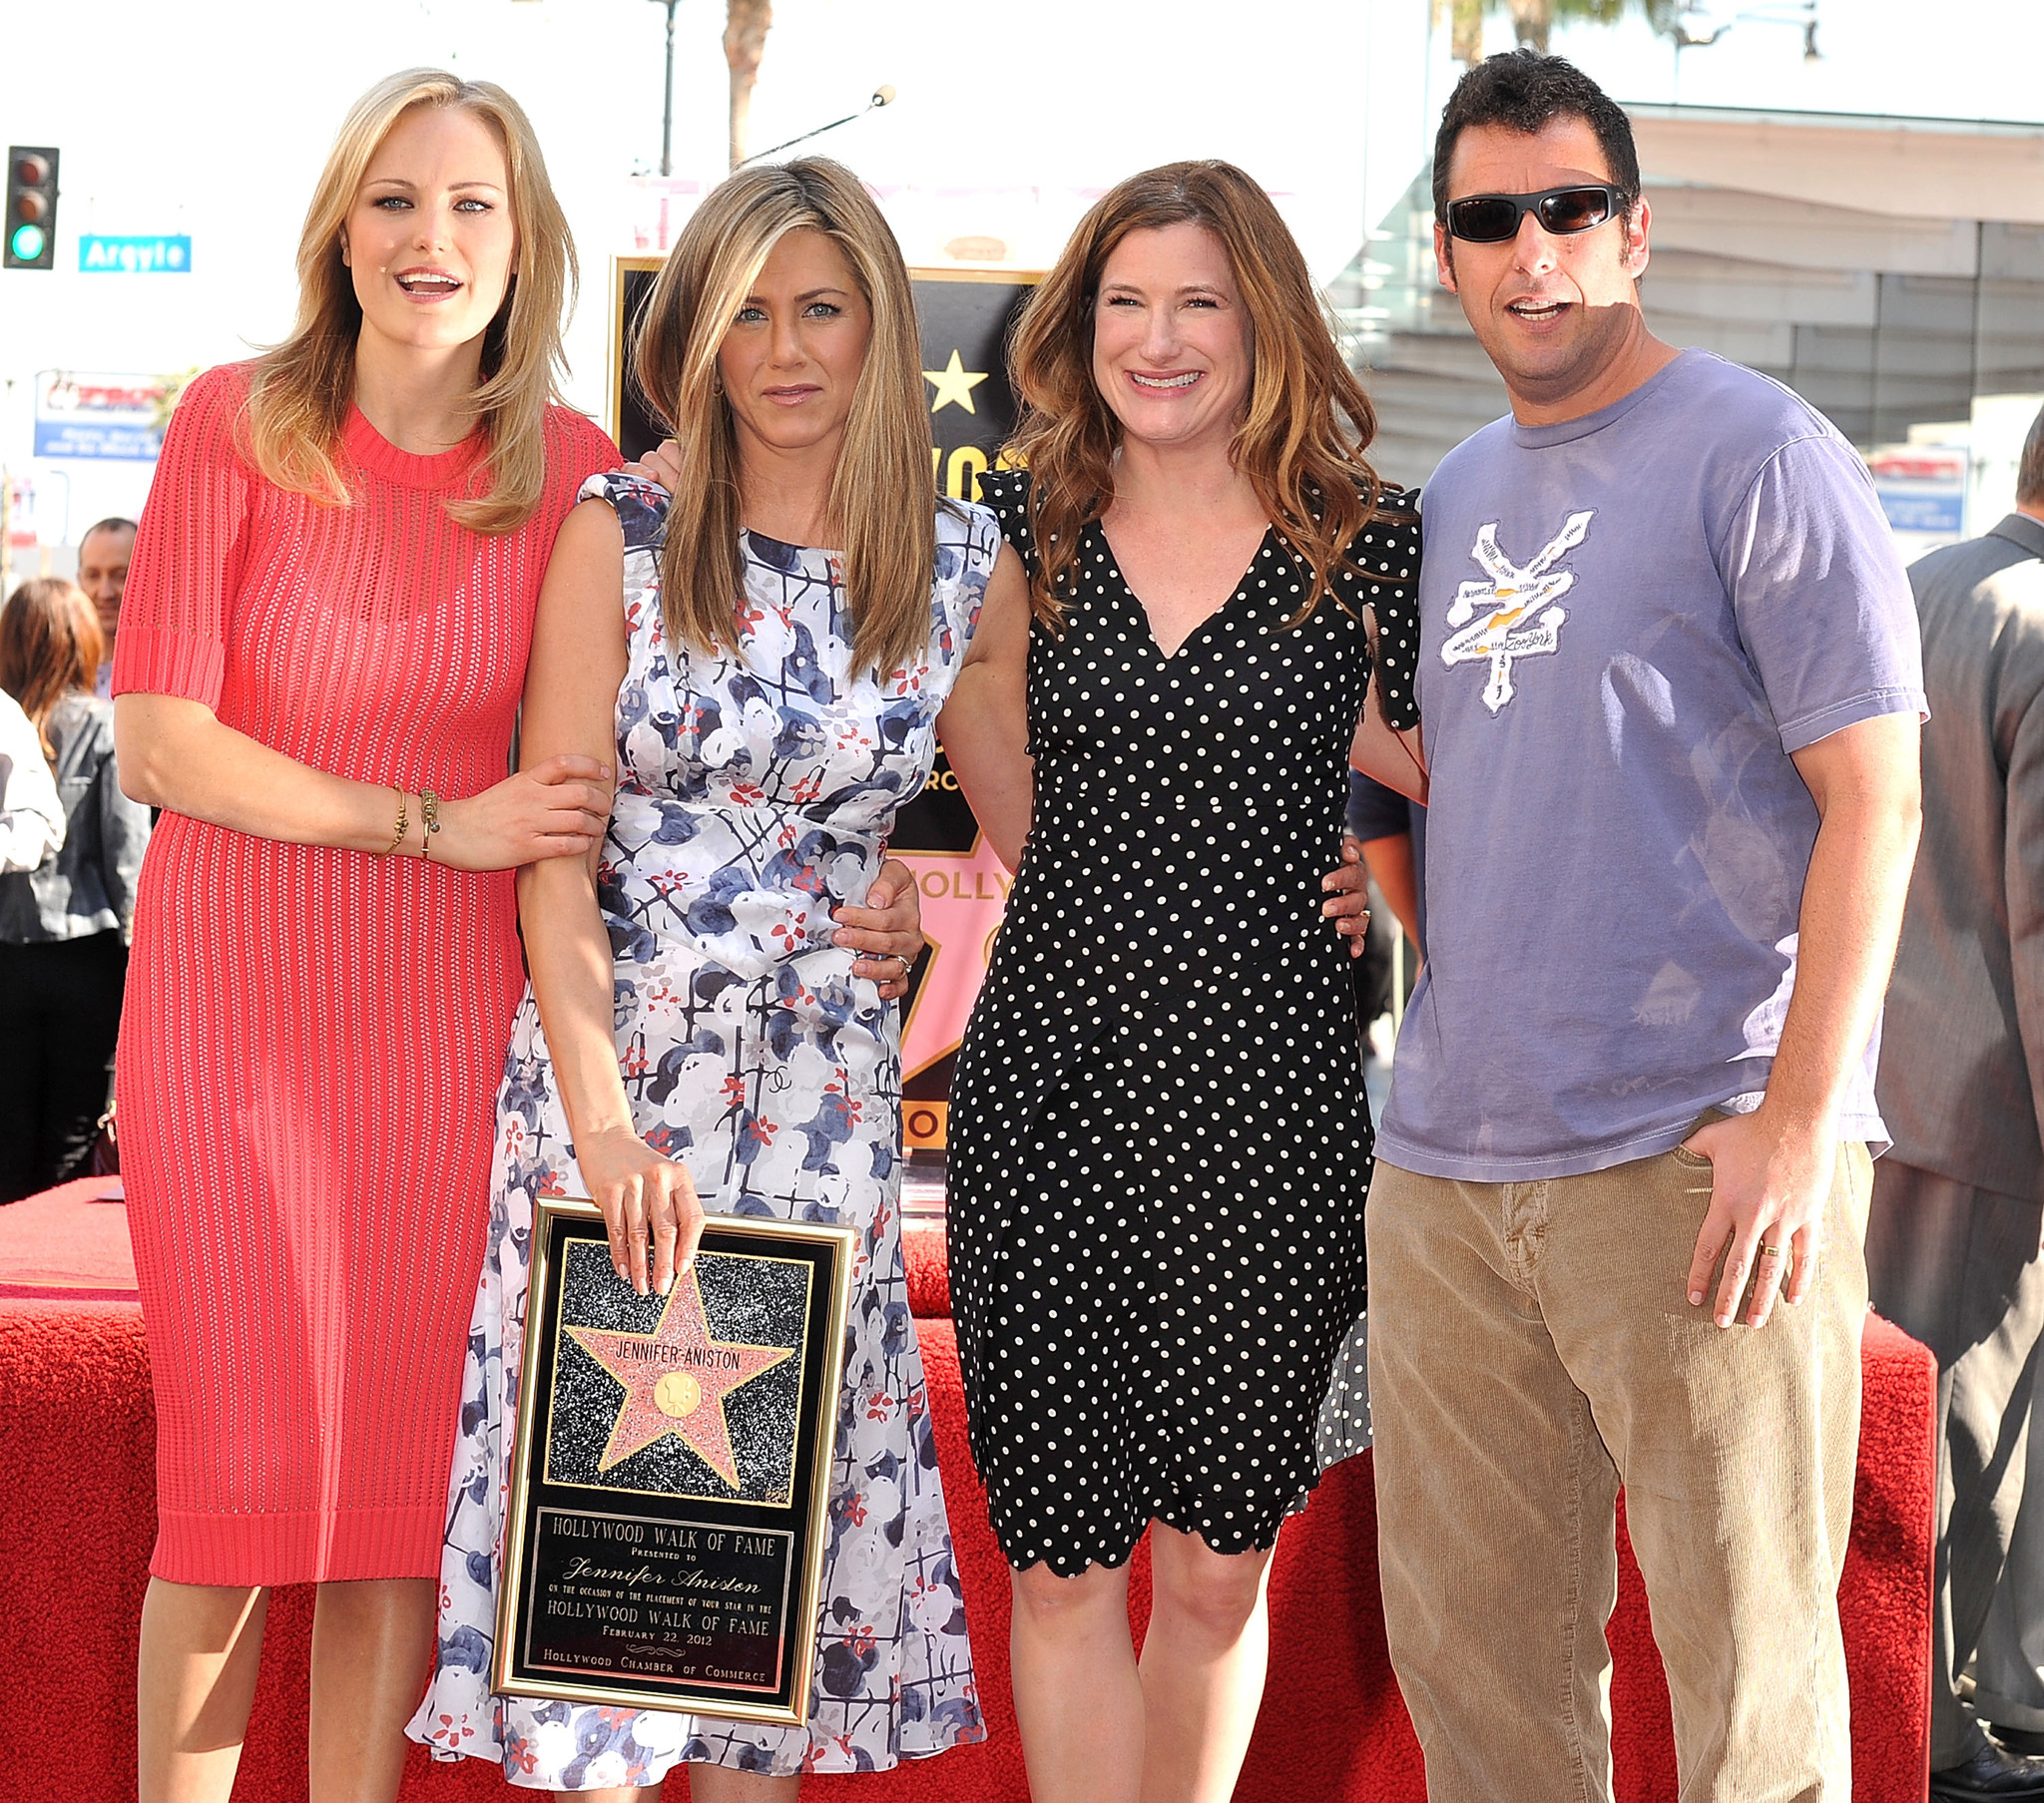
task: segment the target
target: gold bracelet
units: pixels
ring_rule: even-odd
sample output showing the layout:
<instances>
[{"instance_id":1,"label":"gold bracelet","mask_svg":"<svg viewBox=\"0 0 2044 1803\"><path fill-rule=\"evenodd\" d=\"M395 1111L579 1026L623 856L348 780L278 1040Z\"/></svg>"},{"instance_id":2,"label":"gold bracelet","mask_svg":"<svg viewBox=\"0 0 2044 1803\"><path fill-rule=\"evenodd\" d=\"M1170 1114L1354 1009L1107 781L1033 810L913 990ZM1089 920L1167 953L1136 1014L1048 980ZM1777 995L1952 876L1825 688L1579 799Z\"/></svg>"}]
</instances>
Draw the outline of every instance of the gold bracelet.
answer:
<instances>
[{"instance_id":1,"label":"gold bracelet","mask_svg":"<svg viewBox=\"0 0 2044 1803\"><path fill-rule=\"evenodd\" d=\"M441 829L439 817L439 796L428 788L420 792L420 806L422 825L422 838L421 857L430 860L430 838Z\"/></svg>"},{"instance_id":2,"label":"gold bracelet","mask_svg":"<svg viewBox=\"0 0 2044 1803\"><path fill-rule=\"evenodd\" d=\"M392 855L399 849L409 830L408 807L408 797L395 784L392 791L398 796L398 808L393 838L384 855Z\"/></svg>"}]
</instances>

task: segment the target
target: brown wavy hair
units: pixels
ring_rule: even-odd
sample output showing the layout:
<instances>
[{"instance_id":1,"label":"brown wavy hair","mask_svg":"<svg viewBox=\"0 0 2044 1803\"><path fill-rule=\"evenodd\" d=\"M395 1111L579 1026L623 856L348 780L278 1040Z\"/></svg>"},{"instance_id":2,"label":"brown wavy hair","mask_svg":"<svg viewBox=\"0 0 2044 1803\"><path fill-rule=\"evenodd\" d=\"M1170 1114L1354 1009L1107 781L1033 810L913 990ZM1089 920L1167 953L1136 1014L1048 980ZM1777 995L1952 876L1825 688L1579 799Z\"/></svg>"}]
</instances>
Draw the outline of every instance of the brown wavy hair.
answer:
<instances>
[{"instance_id":1,"label":"brown wavy hair","mask_svg":"<svg viewBox=\"0 0 2044 1803\"><path fill-rule=\"evenodd\" d=\"M776 243L791 230L809 228L827 235L842 253L871 311L871 329L829 494L828 511L844 560L844 591L854 626L853 669L891 673L917 657L928 643L937 505L927 404L912 291L898 243L870 196L848 168L814 157L736 172L710 194L689 221L655 282L633 350L633 375L649 405L677 438L685 479L670 508L661 565L664 613L670 637L704 650L737 648L737 611L745 595L736 426L718 380L719 347Z\"/></svg>"},{"instance_id":2,"label":"brown wavy hair","mask_svg":"<svg viewBox=\"0 0 2044 1803\"><path fill-rule=\"evenodd\" d=\"M307 211L297 253L299 300L291 335L257 359L243 424L247 453L257 473L278 486L338 506L352 498L337 455L354 394L354 366L362 313L340 248L341 230L371 162L394 125L414 107L457 108L475 115L491 129L503 147L516 239L516 271L482 342L481 384L469 399L470 414L487 435L485 492L450 498L445 511L460 524L487 535L515 530L538 506L545 483L545 415L565 366L561 333L577 289L578 265L567 220L549 181L535 133L523 111L503 88L430 69L410 69L383 79L356 102L339 130Z\"/></svg>"},{"instance_id":3,"label":"brown wavy hair","mask_svg":"<svg viewBox=\"0 0 2044 1803\"><path fill-rule=\"evenodd\" d=\"M0 687L13 697L34 724L43 753L54 769L57 753L45 730L50 713L67 692L93 693L98 668L104 657L104 639L95 608L83 592L67 579L39 576L22 582L0 611Z\"/></svg>"},{"instance_id":4,"label":"brown wavy hair","mask_svg":"<svg viewBox=\"0 0 2044 1803\"><path fill-rule=\"evenodd\" d=\"M1375 415L1362 386L1343 360L1301 252L1267 194L1241 169L1222 161L1188 161L1149 170L1120 183L1090 209L1018 319L1010 354L1011 379L1021 410L1004 458L1030 470L1030 513L1038 560L1031 582L1032 612L1055 631L1062 628L1062 600L1077 570L1080 532L1111 506L1121 427L1092 376L1094 308L1103 269L1111 253L1130 232L1191 223L1212 231L1226 249L1252 325L1252 377L1248 410L1231 443L1233 460L1310 580L1305 603L1287 626L1304 622L1325 595L1352 539L1378 512L1383 488L1363 453L1375 433Z\"/></svg>"}]
</instances>

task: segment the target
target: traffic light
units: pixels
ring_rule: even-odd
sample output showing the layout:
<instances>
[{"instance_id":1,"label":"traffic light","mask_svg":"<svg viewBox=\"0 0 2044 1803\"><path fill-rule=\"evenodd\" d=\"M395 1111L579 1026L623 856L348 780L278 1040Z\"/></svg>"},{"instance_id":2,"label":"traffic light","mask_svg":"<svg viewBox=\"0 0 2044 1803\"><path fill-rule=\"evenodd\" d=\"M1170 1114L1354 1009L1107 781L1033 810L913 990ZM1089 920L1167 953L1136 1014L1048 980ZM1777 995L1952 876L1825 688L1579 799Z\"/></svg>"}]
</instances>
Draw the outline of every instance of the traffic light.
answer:
<instances>
[{"instance_id":1,"label":"traffic light","mask_svg":"<svg viewBox=\"0 0 2044 1803\"><path fill-rule=\"evenodd\" d=\"M55 257L59 152L50 147L9 147L4 254L0 254L0 267L53 269Z\"/></svg>"}]
</instances>

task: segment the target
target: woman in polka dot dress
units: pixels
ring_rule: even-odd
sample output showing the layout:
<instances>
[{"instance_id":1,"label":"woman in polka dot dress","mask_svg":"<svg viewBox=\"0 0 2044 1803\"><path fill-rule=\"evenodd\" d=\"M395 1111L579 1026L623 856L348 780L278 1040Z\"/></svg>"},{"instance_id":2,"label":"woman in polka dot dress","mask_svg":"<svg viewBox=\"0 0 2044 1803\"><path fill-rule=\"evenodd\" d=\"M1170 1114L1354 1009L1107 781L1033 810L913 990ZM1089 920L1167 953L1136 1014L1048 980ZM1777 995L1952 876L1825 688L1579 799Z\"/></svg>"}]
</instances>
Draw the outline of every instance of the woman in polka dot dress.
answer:
<instances>
[{"instance_id":1,"label":"woman in polka dot dress","mask_svg":"<svg viewBox=\"0 0 2044 1803\"><path fill-rule=\"evenodd\" d=\"M1338 852L1350 748L1383 779L1414 787L1416 760L1390 726L1409 724L1417 528L1406 497L1380 487L1362 456L1374 417L1328 336L1300 253L1263 191L1230 165L1200 162L1136 176L1097 204L1033 298L1014 343L1020 472L985 476L981 487L1030 585L1025 716L994 664L962 676L944 726L970 701L1019 737L997 751L991 724L945 744L997 850L1027 850L956 1076L950 1122L950 1258L973 1450L1014 1579L1013 1682L1035 1799L1227 1798L1254 1725L1265 1661L1264 1579L1279 1523L1317 1480L1315 1419L1363 1297L1362 1207L1372 1147L1353 1003L1339 943L1319 920L1323 871ZM1129 1556L1152 1530L1155 1605L1139 1669L1125 1617ZM1033 757L1033 814L1018 814L997 785ZM1358 734L1372 664L1383 686Z\"/></svg>"}]
</instances>

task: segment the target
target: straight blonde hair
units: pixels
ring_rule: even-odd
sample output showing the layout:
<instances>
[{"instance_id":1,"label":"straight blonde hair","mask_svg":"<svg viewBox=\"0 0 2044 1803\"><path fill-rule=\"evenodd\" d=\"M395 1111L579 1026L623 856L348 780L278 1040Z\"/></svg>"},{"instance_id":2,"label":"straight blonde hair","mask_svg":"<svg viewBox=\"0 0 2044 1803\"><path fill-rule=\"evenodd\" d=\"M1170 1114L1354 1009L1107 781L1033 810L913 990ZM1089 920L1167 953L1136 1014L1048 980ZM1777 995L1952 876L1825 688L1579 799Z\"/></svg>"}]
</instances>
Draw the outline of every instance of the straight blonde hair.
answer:
<instances>
[{"instance_id":1,"label":"straight blonde hair","mask_svg":"<svg viewBox=\"0 0 2044 1803\"><path fill-rule=\"evenodd\" d=\"M1232 457L1308 578L1306 600L1287 626L1305 621L1325 596L1354 536L1378 513L1382 486L1363 453L1375 433L1374 410L1340 355L1301 252L1266 192L1239 168L1217 160L1166 165L1125 180L1097 202L1075 229L1049 275L1033 291L1017 324L1011 351L1012 383L1021 407L1006 459L1031 471L1030 506L1038 566L1031 582L1032 613L1055 631L1061 630L1063 598L1078 564L1080 532L1110 507L1122 426L1093 381L1094 306L1105 263L1130 232L1192 223L1214 233L1229 256L1253 334L1253 374L1247 413L1232 441Z\"/></svg>"},{"instance_id":2,"label":"straight blonde hair","mask_svg":"<svg viewBox=\"0 0 2044 1803\"><path fill-rule=\"evenodd\" d=\"M677 439L685 479L670 508L661 567L664 615L670 639L705 650L739 652L737 613L745 594L736 426L718 378L718 349L774 247L788 231L820 231L840 248L871 311L871 332L827 501L844 562L844 590L853 625L853 669L886 675L912 663L929 644L937 498L913 296L901 252L878 208L851 172L827 158L803 158L782 166L740 170L715 189L689 221L654 284L634 345L633 372L646 402Z\"/></svg>"},{"instance_id":3,"label":"straight blonde hair","mask_svg":"<svg viewBox=\"0 0 2044 1803\"><path fill-rule=\"evenodd\" d=\"M244 421L246 453L258 474L279 486L339 506L352 499L338 453L354 394L355 355L363 315L341 249L341 231L374 155L403 114L417 107L460 108L488 123L504 148L517 245L517 272L484 335L480 384L470 399L470 415L487 437L483 477L475 492L447 500L447 513L463 526L493 535L524 525L540 503L545 480L545 416L565 368L562 327L578 288L579 270L567 220L550 184L535 134L524 112L503 89L429 69L412 69L377 82L349 111L323 169L306 216L297 254L300 295L292 332L257 360Z\"/></svg>"}]
</instances>

